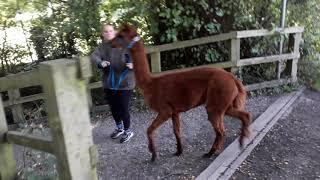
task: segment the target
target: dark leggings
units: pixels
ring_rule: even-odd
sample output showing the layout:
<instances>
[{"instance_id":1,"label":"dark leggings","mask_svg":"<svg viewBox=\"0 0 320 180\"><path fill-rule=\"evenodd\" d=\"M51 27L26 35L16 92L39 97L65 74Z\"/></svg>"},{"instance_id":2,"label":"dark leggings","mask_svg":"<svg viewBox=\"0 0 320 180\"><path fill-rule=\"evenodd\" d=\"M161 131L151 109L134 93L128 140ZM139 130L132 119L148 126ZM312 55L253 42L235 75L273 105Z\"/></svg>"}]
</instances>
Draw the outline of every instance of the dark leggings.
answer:
<instances>
[{"instance_id":1,"label":"dark leggings","mask_svg":"<svg viewBox=\"0 0 320 180\"><path fill-rule=\"evenodd\" d=\"M117 125L121 124L123 121L124 129L127 130L130 128L130 123L129 104L132 93L132 90L118 90L104 89L106 100L107 100L111 110L112 114L113 117Z\"/></svg>"}]
</instances>

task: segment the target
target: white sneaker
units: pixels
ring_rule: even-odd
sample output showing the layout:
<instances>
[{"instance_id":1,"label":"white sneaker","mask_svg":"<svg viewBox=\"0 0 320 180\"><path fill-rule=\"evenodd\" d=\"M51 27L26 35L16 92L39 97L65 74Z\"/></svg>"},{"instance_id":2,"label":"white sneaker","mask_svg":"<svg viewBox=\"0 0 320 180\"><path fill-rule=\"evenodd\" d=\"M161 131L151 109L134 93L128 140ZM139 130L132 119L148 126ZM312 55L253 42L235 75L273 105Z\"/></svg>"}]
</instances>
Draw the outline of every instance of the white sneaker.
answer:
<instances>
[{"instance_id":1,"label":"white sneaker","mask_svg":"<svg viewBox=\"0 0 320 180\"><path fill-rule=\"evenodd\" d=\"M129 141L131 138L132 136L133 138L134 133L131 131L125 131L122 136L120 140L120 143L124 143Z\"/></svg>"},{"instance_id":2,"label":"white sneaker","mask_svg":"<svg viewBox=\"0 0 320 180\"><path fill-rule=\"evenodd\" d=\"M117 139L116 138L120 137L120 135L122 135L125 131L122 129L115 129L114 132L109 136L113 139Z\"/></svg>"}]
</instances>

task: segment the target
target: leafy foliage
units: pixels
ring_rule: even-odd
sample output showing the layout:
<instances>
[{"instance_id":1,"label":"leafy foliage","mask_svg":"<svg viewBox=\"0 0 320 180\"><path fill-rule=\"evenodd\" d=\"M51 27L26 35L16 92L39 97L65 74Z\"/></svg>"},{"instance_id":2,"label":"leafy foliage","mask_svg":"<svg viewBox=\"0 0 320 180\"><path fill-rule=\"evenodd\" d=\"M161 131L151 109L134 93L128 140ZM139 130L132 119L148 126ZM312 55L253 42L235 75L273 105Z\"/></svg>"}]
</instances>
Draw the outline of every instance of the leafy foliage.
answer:
<instances>
[{"instance_id":1,"label":"leafy foliage","mask_svg":"<svg viewBox=\"0 0 320 180\"><path fill-rule=\"evenodd\" d=\"M128 22L137 26L147 44L160 44L197 38L235 30L258 29L262 28L271 29L277 27L280 17L280 8L281 0L255 0L249 1L216 0L212 1L204 0L195 1L173 0L139 0L135 1L125 0L96 1L92 0L84 1L69 1L47 0L43 1L37 0L30 1L24 0L19 1L7 0L4 6L6 10L0 13L5 15L1 22L5 19L12 24L16 24L14 19L16 12L37 12L38 16L34 17L30 26L31 39L39 61L61 58L70 57L76 54L89 54L99 41L100 22L104 21L118 25ZM163 70L182 67L186 67L229 60L229 44L221 42L161 53ZM303 53L307 56L319 51L319 19L314 17L319 9L317 0L288 2L287 25L298 25L307 26L304 35L305 41ZM268 54L277 54L279 50L279 37L268 38L246 39L241 42L241 57L256 57ZM275 70L275 64L261 65L255 67L243 68L244 73L255 78L255 73L267 68L269 72ZM263 73L259 78L273 79L273 73ZM302 7L308 7L311 11L303 11Z\"/></svg>"},{"instance_id":2,"label":"leafy foliage","mask_svg":"<svg viewBox=\"0 0 320 180\"><path fill-rule=\"evenodd\" d=\"M40 60L64 58L77 54L86 54L95 46L98 35L97 30L99 30L99 1L90 0L88 1L43 1L42 4L48 6L45 11L39 6L37 7L44 15L32 21L31 38L35 46L38 57Z\"/></svg>"},{"instance_id":3,"label":"leafy foliage","mask_svg":"<svg viewBox=\"0 0 320 180\"><path fill-rule=\"evenodd\" d=\"M5 75L5 74L9 72L12 73L16 73L20 71L21 71L22 68L19 68L19 66L15 65L21 63L22 60L28 56L28 52L23 46L17 45L13 45L3 44L3 45L0 49L1 70L0 77ZM2 76L1 74L2 72Z\"/></svg>"}]
</instances>

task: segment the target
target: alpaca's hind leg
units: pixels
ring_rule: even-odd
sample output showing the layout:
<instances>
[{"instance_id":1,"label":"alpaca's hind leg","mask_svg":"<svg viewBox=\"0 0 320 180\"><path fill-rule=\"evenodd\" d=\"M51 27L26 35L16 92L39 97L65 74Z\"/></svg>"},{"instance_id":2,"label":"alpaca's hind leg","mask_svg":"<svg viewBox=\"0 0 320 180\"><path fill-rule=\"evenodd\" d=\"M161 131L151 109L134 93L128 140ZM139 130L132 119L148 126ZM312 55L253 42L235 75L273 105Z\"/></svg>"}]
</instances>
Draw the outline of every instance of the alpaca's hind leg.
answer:
<instances>
[{"instance_id":1,"label":"alpaca's hind leg","mask_svg":"<svg viewBox=\"0 0 320 180\"><path fill-rule=\"evenodd\" d=\"M174 113L172 116L173 128L177 143L177 153L176 151L175 155L180 156L182 153L183 152L182 147L181 139L180 130L180 120L179 113Z\"/></svg>"},{"instance_id":2,"label":"alpaca's hind leg","mask_svg":"<svg viewBox=\"0 0 320 180\"><path fill-rule=\"evenodd\" d=\"M203 156L206 157L210 157L215 153L220 153L220 150L221 152L224 141L225 131L223 119L223 114L221 113L212 112L208 112L208 118L216 134L216 137L214 142L212 146L210 151Z\"/></svg>"},{"instance_id":3,"label":"alpaca's hind leg","mask_svg":"<svg viewBox=\"0 0 320 180\"><path fill-rule=\"evenodd\" d=\"M241 147L243 145L244 139L245 137L249 137L250 135L250 131L249 126L251 122L251 114L245 111L233 108L234 107L230 107L226 112L227 115L240 119L242 123L242 126L240 138L239 140L240 144Z\"/></svg>"},{"instance_id":4,"label":"alpaca's hind leg","mask_svg":"<svg viewBox=\"0 0 320 180\"><path fill-rule=\"evenodd\" d=\"M167 120L168 120L171 115L170 113L160 113L162 114L158 114L156 118L148 128L147 130L147 134L149 142L148 146L149 150L152 154L152 159L150 160L154 161L156 158L156 154L155 147L153 139L153 135L155 130L162 124Z\"/></svg>"}]
</instances>

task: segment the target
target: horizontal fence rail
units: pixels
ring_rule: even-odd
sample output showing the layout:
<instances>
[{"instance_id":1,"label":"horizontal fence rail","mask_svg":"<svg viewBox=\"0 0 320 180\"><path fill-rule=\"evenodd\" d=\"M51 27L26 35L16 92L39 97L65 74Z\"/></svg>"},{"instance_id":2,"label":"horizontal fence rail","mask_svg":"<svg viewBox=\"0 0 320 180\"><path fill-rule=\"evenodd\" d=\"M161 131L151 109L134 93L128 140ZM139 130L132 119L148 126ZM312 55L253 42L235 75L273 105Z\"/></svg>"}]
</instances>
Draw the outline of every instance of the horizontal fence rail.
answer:
<instances>
[{"instance_id":1,"label":"horizontal fence rail","mask_svg":"<svg viewBox=\"0 0 320 180\"><path fill-rule=\"evenodd\" d=\"M168 51L177 49L195 46L200 45L217 42L229 40L235 36L235 32L231 32L233 33L226 33L212 36L200 38L189 40L167 44L154 46L148 47L146 49L146 53L148 54L156 52Z\"/></svg>"},{"instance_id":2,"label":"horizontal fence rail","mask_svg":"<svg viewBox=\"0 0 320 180\"><path fill-rule=\"evenodd\" d=\"M264 29L258 30L254 30L236 31L235 33L235 37L233 38L246 38L262 36L267 36L281 34L286 34L301 33L305 30L304 29L303 27L287 27L289 28L280 29L282 28L277 28L273 30L268 30Z\"/></svg>"},{"instance_id":3,"label":"horizontal fence rail","mask_svg":"<svg viewBox=\"0 0 320 180\"><path fill-rule=\"evenodd\" d=\"M34 135L32 135L15 131L8 131L7 136L7 141L10 143L19 145L23 146L28 147L46 152L53 154L53 147L54 145L51 137L41 137Z\"/></svg>"},{"instance_id":4,"label":"horizontal fence rail","mask_svg":"<svg viewBox=\"0 0 320 180\"><path fill-rule=\"evenodd\" d=\"M9 106L16 105L28 102L30 102L38 100L45 99L45 94L43 93L38 93L40 94L36 94L28 96L20 97L17 99L12 99L4 102L4 106Z\"/></svg>"},{"instance_id":5,"label":"horizontal fence rail","mask_svg":"<svg viewBox=\"0 0 320 180\"><path fill-rule=\"evenodd\" d=\"M259 64L274 62L280 61L283 60L295 59L300 57L300 55L298 54L293 54L289 53L291 54L274 55L263 57L259 57L251 58L241 59L241 60L237 62L237 66L245 66Z\"/></svg>"},{"instance_id":6,"label":"horizontal fence rail","mask_svg":"<svg viewBox=\"0 0 320 180\"><path fill-rule=\"evenodd\" d=\"M33 71L10 75L0 78L0 84L1 84L0 88L0 92L7 91L5 90L12 89L16 89L21 88L38 85L40 84L40 77L38 73L38 70L33 70Z\"/></svg>"}]
</instances>

